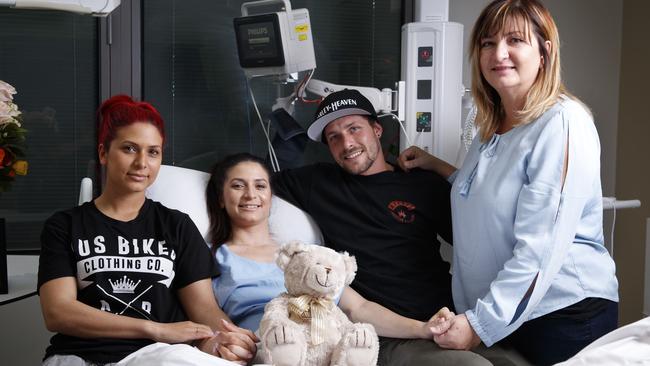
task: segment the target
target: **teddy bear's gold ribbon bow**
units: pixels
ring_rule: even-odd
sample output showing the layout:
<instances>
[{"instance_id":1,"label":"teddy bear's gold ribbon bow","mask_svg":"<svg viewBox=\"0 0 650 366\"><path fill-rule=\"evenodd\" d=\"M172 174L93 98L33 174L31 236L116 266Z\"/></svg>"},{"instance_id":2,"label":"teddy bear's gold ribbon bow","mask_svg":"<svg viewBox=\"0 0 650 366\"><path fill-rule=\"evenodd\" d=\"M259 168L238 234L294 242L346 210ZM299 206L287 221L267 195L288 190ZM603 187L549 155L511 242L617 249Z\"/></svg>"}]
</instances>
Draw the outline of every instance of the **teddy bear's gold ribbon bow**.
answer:
<instances>
[{"instance_id":1,"label":"teddy bear's gold ribbon bow","mask_svg":"<svg viewBox=\"0 0 650 366\"><path fill-rule=\"evenodd\" d=\"M290 297L288 307L290 318L294 318L302 322L310 321L310 331L312 344L317 345L324 342L325 319L326 315L330 310L333 305L333 301L328 299L315 297L310 295L303 295L296 297Z\"/></svg>"}]
</instances>

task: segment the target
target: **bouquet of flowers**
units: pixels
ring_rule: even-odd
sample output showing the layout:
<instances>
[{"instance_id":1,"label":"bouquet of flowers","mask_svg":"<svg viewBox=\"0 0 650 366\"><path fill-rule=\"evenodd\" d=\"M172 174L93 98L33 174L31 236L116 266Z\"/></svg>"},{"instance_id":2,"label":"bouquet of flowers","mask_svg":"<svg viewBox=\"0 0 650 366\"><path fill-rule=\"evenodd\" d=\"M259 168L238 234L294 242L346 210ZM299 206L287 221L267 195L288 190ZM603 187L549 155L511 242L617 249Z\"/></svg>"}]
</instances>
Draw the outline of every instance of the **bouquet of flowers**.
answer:
<instances>
[{"instance_id":1,"label":"bouquet of flowers","mask_svg":"<svg viewBox=\"0 0 650 366\"><path fill-rule=\"evenodd\" d=\"M0 80L0 193L8 191L16 175L27 175L28 162L24 160L25 154L25 135L27 131L21 127L21 113L18 109L17 105L13 103L13 96L16 92L15 88L4 81Z\"/></svg>"}]
</instances>

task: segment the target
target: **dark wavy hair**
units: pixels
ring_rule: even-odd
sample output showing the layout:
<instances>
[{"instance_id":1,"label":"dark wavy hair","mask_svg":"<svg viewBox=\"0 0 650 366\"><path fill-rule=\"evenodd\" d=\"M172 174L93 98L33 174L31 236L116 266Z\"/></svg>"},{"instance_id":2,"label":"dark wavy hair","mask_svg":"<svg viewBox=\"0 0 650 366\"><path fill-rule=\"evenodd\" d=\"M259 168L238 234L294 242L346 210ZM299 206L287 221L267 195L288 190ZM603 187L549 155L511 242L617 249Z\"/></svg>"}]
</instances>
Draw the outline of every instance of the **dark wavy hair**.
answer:
<instances>
[{"instance_id":1,"label":"dark wavy hair","mask_svg":"<svg viewBox=\"0 0 650 366\"><path fill-rule=\"evenodd\" d=\"M251 162L259 164L266 172L270 178L271 173L265 162L260 158L248 153L237 153L225 157L214 165L211 170L211 175L207 185L205 195L207 208L210 224L208 238L212 246L213 255L219 247L226 242L231 239L232 232L231 221L224 207L220 207L223 200L223 193L227 175L232 168L243 162ZM271 192L273 192L272 186L270 185Z\"/></svg>"}]
</instances>

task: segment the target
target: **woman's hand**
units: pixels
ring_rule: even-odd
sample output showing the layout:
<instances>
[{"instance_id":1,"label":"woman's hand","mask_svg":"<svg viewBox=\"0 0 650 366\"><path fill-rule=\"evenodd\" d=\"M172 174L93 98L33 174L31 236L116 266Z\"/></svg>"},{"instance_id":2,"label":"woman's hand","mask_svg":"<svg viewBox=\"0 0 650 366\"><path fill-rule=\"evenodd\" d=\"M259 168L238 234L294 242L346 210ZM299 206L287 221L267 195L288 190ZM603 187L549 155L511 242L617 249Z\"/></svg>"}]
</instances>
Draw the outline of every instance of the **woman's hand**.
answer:
<instances>
[{"instance_id":1,"label":"woman's hand","mask_svg":"<svg viewBox=\"0 0 650 366\"><path fill-rule=\"evenodd\" d=\"M190 321L182 321L184 322L164 323L151 322L150 332L151 336L149 338L158 342L171 343L182 343L212 337L214 334L211 328L206 325L201 324Z\"/></svg>"},{"instance_id":2,"label":"woman's hand","mask_svg":"<svg viewBox=\"0 0 650 366\"><path fill-rule=\"evenodd\" d=\"M239 359L247 362L253 359L257 351L256 342L260 342L258 338L252 331L238 327L231 323L225 320L221 320L225 331L220 333L221 339L220 341L221 345L218 350L221 355L221 357L230 360L235 360Z\"/></svg>"},{"instance_id":3,"label":"woman's hand","mask_svg":"<svg viewBox=\"0 0 650 366\"><path fill-rule=\"evenodd\" d=\"M411 146L402 152L399 156L397 160L398 165L405 171L409 171L410 169L417 168L433 171L446 178L455 172L456 168L444 161L439 159L416 146Z\"/></svg>"},{"instance_id":4,"label":"woman's hand","mask_svg":"<svg viewBox=\"0 0 650 366\"><path fill-rule=\"evenodd\" d=\"M245 365L254 357L254 354L239 345L228 343L233 341L232 334L225 332L217 331L213 337L201 340L199 344L197 344L197 348L204 352L238 364Z\"/></svg>"},{"instance_id":5,"label":"woman's hand","mask_svg":"<svg viewBox=\"0 0 650 366\"><path fill-rule=\"evenodd\" d=\"M432 165L433 164L431 158L435 158L420 148L416 146L411 146L402 152L398 157L397 161L400 167L405 171L407 171L413 168L420 168L429 170L433 170Z\"/></svg>"},{"instance_id":6,"label":"woman's hand","mask_svg":"<svg viewBox=\"0 0 650 366\"><path fill-rule=\"evenodd\" d=\"M225 330L247 336L253 343L253 344L260 341L258 337L251 331L250 330L239 327L223 319L221 321L223 326Z\"/></svg>"},{"instance_id":7,"label":"woman's hand","mask_svg":"<svg viewBox=\"0 0 650 366\"><path fill-rule=\"evenodd\" d=\"M469 350L478 346L481 342L481 340L471 326L469 322L464 314L460 314L451 319L450 323L445 332L439 332L432 330L434 334L434 341L441 347L451 349Z\"/></svg>"},{"instance_id":8,"label":"woman's hand","mask_svg":"<svg viewBox=\"0 0 650 366\"><path fill-rule=\"evenodd\" d=\"M205 352L239 364L245 365L253 359L257 351L255 342L259 342L259 339L249 330L238 327L222 319L223 331L217 331L213 337L201 341L198 348Z\"/></svg>"}]
</instances>

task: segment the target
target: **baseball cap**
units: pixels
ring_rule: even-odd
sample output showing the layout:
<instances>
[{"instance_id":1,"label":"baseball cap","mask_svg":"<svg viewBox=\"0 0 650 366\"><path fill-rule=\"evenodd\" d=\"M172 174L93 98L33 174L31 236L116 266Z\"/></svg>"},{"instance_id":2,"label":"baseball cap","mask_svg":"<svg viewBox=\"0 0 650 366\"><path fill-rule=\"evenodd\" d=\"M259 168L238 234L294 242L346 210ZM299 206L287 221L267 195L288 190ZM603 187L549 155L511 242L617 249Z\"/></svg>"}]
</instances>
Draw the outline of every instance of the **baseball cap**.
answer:
<instances>
[{"instance_id":1,"label":"baseball cap","mask_svg":"<svg viewBox=\"0 0 650 366\"><path fill-rule=\"evenodd\" d=\"M353 89L345 89L330 94L320 103L315 115L315 120L308 129L307 133L310 138L315 141L322 141L322 132L329 123L341 117L352 115L366 115L376 121L377 115L372 103L358 91Z\"/></svg>"}]
</instances>

